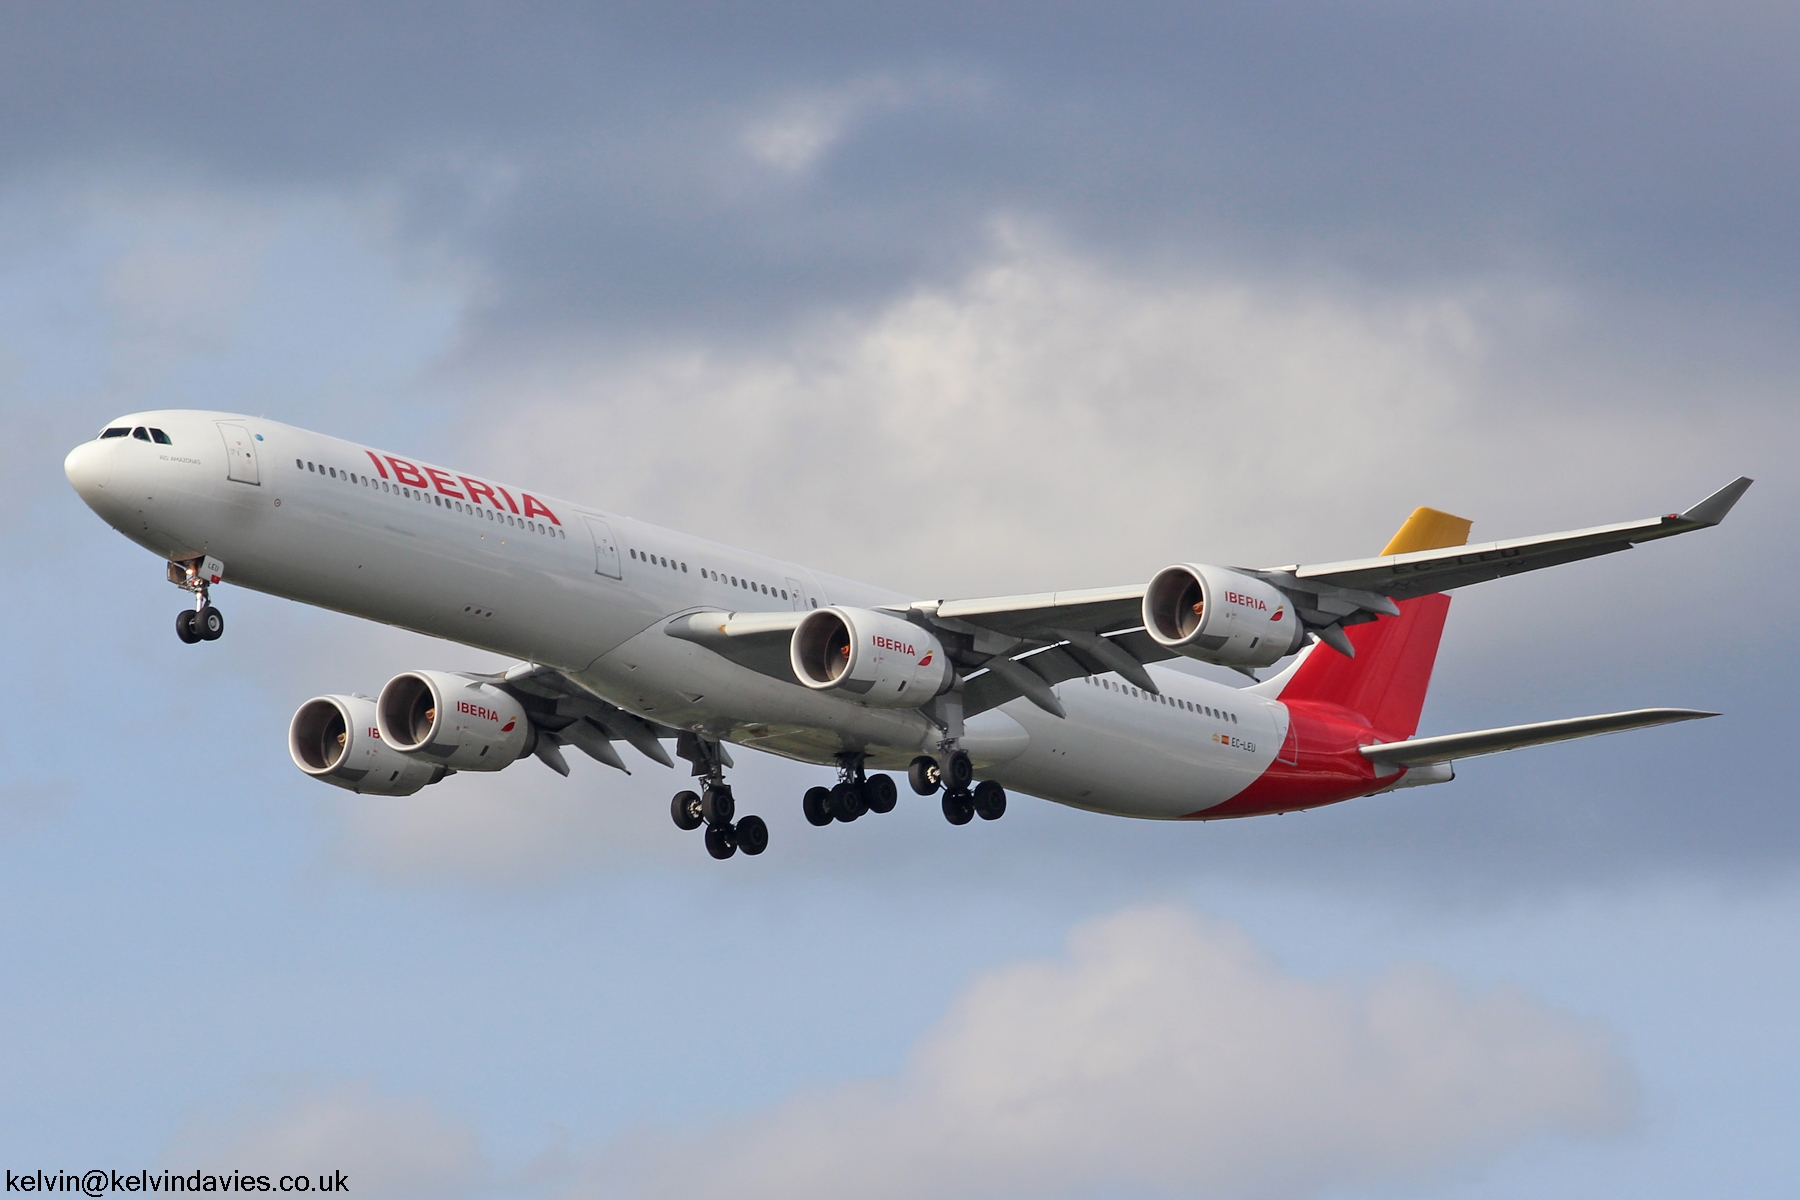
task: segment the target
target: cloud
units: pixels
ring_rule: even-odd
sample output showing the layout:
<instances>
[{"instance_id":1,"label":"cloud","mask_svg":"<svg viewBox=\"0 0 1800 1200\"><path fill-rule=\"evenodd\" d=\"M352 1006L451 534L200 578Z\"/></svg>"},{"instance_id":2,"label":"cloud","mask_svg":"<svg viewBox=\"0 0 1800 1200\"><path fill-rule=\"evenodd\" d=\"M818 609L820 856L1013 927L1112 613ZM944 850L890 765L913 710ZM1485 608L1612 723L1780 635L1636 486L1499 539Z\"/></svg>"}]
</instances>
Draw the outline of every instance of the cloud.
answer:
<instances>
[{"instance_id":1,"label":"cloud","mask_svg":"<svg viewBox=\"0 0 1800 1200\"><path fill-rule=\"evenodd\" d=\"M883 73L863 77L833 88L812 91L785 99L746 125L740 143L751 156L770 167L796 174L806 171L858 124L878 114L896 112L918 104L953 97L965 100L981 95L980 84L929 71L905 74Z\"/></svg>"},{"instance_id":2,"label":"cloud","mask_svg":"<svg viewBox=\"0 0 1800 1200\"><path fill-rule=\"evenodd\" d=\"M384 1094L365 1081L321 1087L292 1082L267 1085L257 1097L236 1111L191 1121L176 1137L166 1158L170 1170L321 1175L344 1171L352 1194L387 1200L446 1200L471 1193L490 1173L473 1128L440 1112L425 1098Z\"/></svg>"},{"instance_id":3,"label":"cloud","mask_svg":"<svg viewBox=\"0 0 1800 1200\"><path fill-rule=\"evenodd\" d=\"M1573 298L1516 283L1379 294L1213 272L1135 271L1077 255L1041 228L1001 222L989 257L952 284L911 289L867 309L841 308L750 349L699 338L625 355L566 353L493 375L475 390L509 400L504 423L471 422L505 471L548 473L564 494L848 575L935 596L1107 584L1138 578L1178 557L1261 565L1372 552L1418 502L1489 516L1492 495L1578 496L1590 512L1611 483L1633 481L1666 445L1685 438L1689 456L1715 458L1760 417L1643 410L1623 424L1605 407L1497 395L1521 346L1580 328L1586 318ZM1530 532L1480 522L1478 537Z\"/></svg>"},{"instance_id":4,"label":"cloud","mask_svg":"<svg viewBox=\"0 0 1800 1200\"><path fill-rule=\"evenodd\" d=\"M1001 6L816 11L778 4L743 13L522 6L502 21L482 6L445 5L423 39L412 11L340 4L294 11L173 4L97 22L81 7L45 7L0 47L0 184L72 169L164 171L298 191L392 192L406 216L404 238L451 241L488 271L497 328L677 328L699 312L743 328L788 319L829 296L868 296L953 269L995 211L1024 211L1058 222L1100 253L1191 253L1386 281L1541 267L1692 305L1740 307L1751 291L1791 311L1796 248L1781 199L1791 193L1794 19L1768 5L1694 17L1667 6L1623 20L1611 6L1526 15L1491 5L1432 12L1308 6L1304 16L1131 3L1030 21ZM747 154L780 177L832 165L829 189L712 188L710 172ZM988 87L933 92L930 72Z\"/></svg>"},{"instance_id":5,"label":"cloud","mask_svg":"<svg viewBox=\"0 0 1800 1200\"><path fill-rule=\"evenodd\" d=\"M999 967L975 979L915 1047L901 1072L796 1097L769 1110L694 1130L651 1151L619 1148L577 1194L704 1198L1067 1197L1110 1195L1300 1198L1334 1188L1423 1179L1545 1135L1592 1137L1619 1131L1632 1117L1636 1084L1604 1028L1554 1010L1513 988L1472 989L1428 967L1401 965L1368 982L1308 980L1284 971L1238 929L1179 909L1146 907L1078 926L1061 958Z\"/></svg>"}]
</instances>

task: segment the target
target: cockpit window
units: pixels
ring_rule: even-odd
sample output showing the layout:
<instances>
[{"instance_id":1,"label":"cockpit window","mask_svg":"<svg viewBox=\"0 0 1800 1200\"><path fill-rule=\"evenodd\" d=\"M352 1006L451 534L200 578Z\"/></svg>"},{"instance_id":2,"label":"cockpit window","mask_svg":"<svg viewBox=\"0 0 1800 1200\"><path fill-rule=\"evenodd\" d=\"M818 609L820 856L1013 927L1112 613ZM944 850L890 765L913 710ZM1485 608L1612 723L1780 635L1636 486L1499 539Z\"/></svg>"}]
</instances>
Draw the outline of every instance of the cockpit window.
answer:
<instances>
[{"instance_id":1,"label":"cockpit window","mask_svg":"<svg viewBox=\"0 0 1800 1200\"><path fill-rule=\"evenodd\" d=\"M151 440L149 433L145 427L137 427L132 430L132 436L138 440L142 440L147 442Z\"/></svg>"},{"instance_id":2,"label":"cockpit window","mask_svg":"<svg viewBox=\"0 0 1800 1200\"><path fill-rule=\"evenodd\" d=\"M127 436L130 431L128 427L112 427L104 430L100 436L102 440Z\"/></svg>"},{"instance_id":3,"label":"cockpit window","mask_svg":"<svg viewBox=\"0 0 1800 1200\"><path fill-rule=\"evenodd\" d=\"M170 437L163 430L152 427L149 431L151 438L155 443L165 445L173 445Z\"/></svg>"}]
</instances>

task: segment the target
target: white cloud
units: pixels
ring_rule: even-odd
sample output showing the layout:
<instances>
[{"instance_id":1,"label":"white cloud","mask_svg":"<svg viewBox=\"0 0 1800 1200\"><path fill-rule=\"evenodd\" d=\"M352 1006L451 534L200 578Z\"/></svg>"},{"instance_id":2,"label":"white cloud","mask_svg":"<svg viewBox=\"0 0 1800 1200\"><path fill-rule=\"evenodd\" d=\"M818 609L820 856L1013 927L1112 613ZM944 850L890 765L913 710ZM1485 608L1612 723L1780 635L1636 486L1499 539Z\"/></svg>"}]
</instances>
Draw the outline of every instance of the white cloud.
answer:
<instances>
[{"instance_id":1,"label":"white cloud","mask_svg":"<svg viewBox=\"0 0 1800 1200\"><path fill-rule=\"evenodd\" d=\"M1472 1164L1541 1134L1591 1136L1619 1130L1631 1117L1635 1092L1630 1072L1602 1028L1548 1008L1514 988L1475 991L1428 967L1401 966L1368 983L1312 981L1287 973L1235 928L1168 907L1124 912L1077 928L1063 958L1005 966L977 978L917 1046L900 1073L800 1096L763 1113L683 1132L679 1141L621 1148L592 1174L580 1194L752 1198L1047 1197L1114 1195L1299 1198L1333 1188L1419 1178Z\"/></svg>"},{"instance_id":2,"label":"white cloud","mask_svg":"<svg viewBox=\"0 0 1800 1200\"><path fill-rule=\"evenodd\" d=\"M933 596L1105 584L1138 578L1180 557L1258 565L1373 553L1416 504L1431 503L1477 519L1477 538L1533 533L1533 520L1619 520L1728 478L1748 428L1770 416L1638 403L1626 420L1615 406L1521 390L1518 362L1580 320L1575 303L1540 290L1475 287L1384 297L1220 276L1129 274L1069 254L1043 234L1002 225L993 258L951 285L918 288L869 312L836 312L750 350L702 342L601 361L581 351L479 385L508 399L506 424L479 432L508 470L548 475L563 492L697 533ZM1653 494L1624 508L1619 495Z\"/></svg>"},{"instance_id":3,"label":"white cloud","mask_svg":"<svg viewBox=\"0 0 1800 1200\"><path fill-rule=\"evenodd\" d=\"M191 1122L177 1137L166 1158L171 1170L320 1175L346 1173L351 1194L376 1200L442 1200L470 1193L490 1173L471 1126L442 1114L423 1098L382 1094L364 1082L317 1089L295 1084L275 1086L236 1112Z\"/></svg>"}]
</instances>

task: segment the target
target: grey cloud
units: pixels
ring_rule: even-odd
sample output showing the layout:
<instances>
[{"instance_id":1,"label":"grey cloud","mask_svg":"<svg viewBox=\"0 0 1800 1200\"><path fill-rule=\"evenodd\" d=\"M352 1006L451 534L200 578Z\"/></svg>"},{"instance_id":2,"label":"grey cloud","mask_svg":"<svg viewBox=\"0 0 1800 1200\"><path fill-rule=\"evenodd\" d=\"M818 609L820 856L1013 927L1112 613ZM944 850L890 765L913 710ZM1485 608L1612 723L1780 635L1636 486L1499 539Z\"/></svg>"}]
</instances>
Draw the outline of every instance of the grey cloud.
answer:
<instances>
[{"instance_id":1,"label":"grey cloud","mask_svg":"<svg viewBox=\"0 0 1800 1200\"><path fill-rule=\"evenodd\" d=\"M17 180L48 169L168 169L229 184L387 194L399 200L410 239L447 246L479 263L493 282L490 332L528 343L548 330L668 328L697 318L739 325L956 271L995 211L1048 218L1098 252L1415 281L1513 269L1586 279L1607 292L1705 295L1712 304L1793 306L1796 152L1783 122L1794 107L1794 20L1763 5L1688 14L1673 6L1592 6L1575 12L1492 7L1320 6L1298 9L993 6L819 11L808 6L551 7L193 7L67 6L23 9L0 60L8 176ZM818 112L894 79L935 74L979 83L908 104L874 103L809 152L809 170L782 186L756 179L743 133L780 110Z\"/></svg>"}]
</instances>

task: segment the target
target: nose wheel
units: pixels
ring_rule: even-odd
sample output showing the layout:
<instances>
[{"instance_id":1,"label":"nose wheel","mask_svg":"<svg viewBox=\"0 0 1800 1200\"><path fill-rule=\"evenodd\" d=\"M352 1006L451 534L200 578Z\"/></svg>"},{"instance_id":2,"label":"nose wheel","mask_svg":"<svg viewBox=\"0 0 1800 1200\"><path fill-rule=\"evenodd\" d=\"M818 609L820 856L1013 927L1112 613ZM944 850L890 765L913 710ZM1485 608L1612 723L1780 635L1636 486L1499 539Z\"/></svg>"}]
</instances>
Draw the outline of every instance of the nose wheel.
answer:
<instances>
[{"instance_id":1,"label":"nose wheel","mask_svg":"<svg viewBox=\"0 0 1800 1200\"><path fill-rule=\"evenodd\" d=\"M209 574L216 578L224 566L215 560L196 559L169 563L168 577L171 582L195 595L194 607L177 613L176 632L179 640L187 644L216 640L223 635L224 621L221 611L209 603Z\"/></svg>"}]
</instances>

